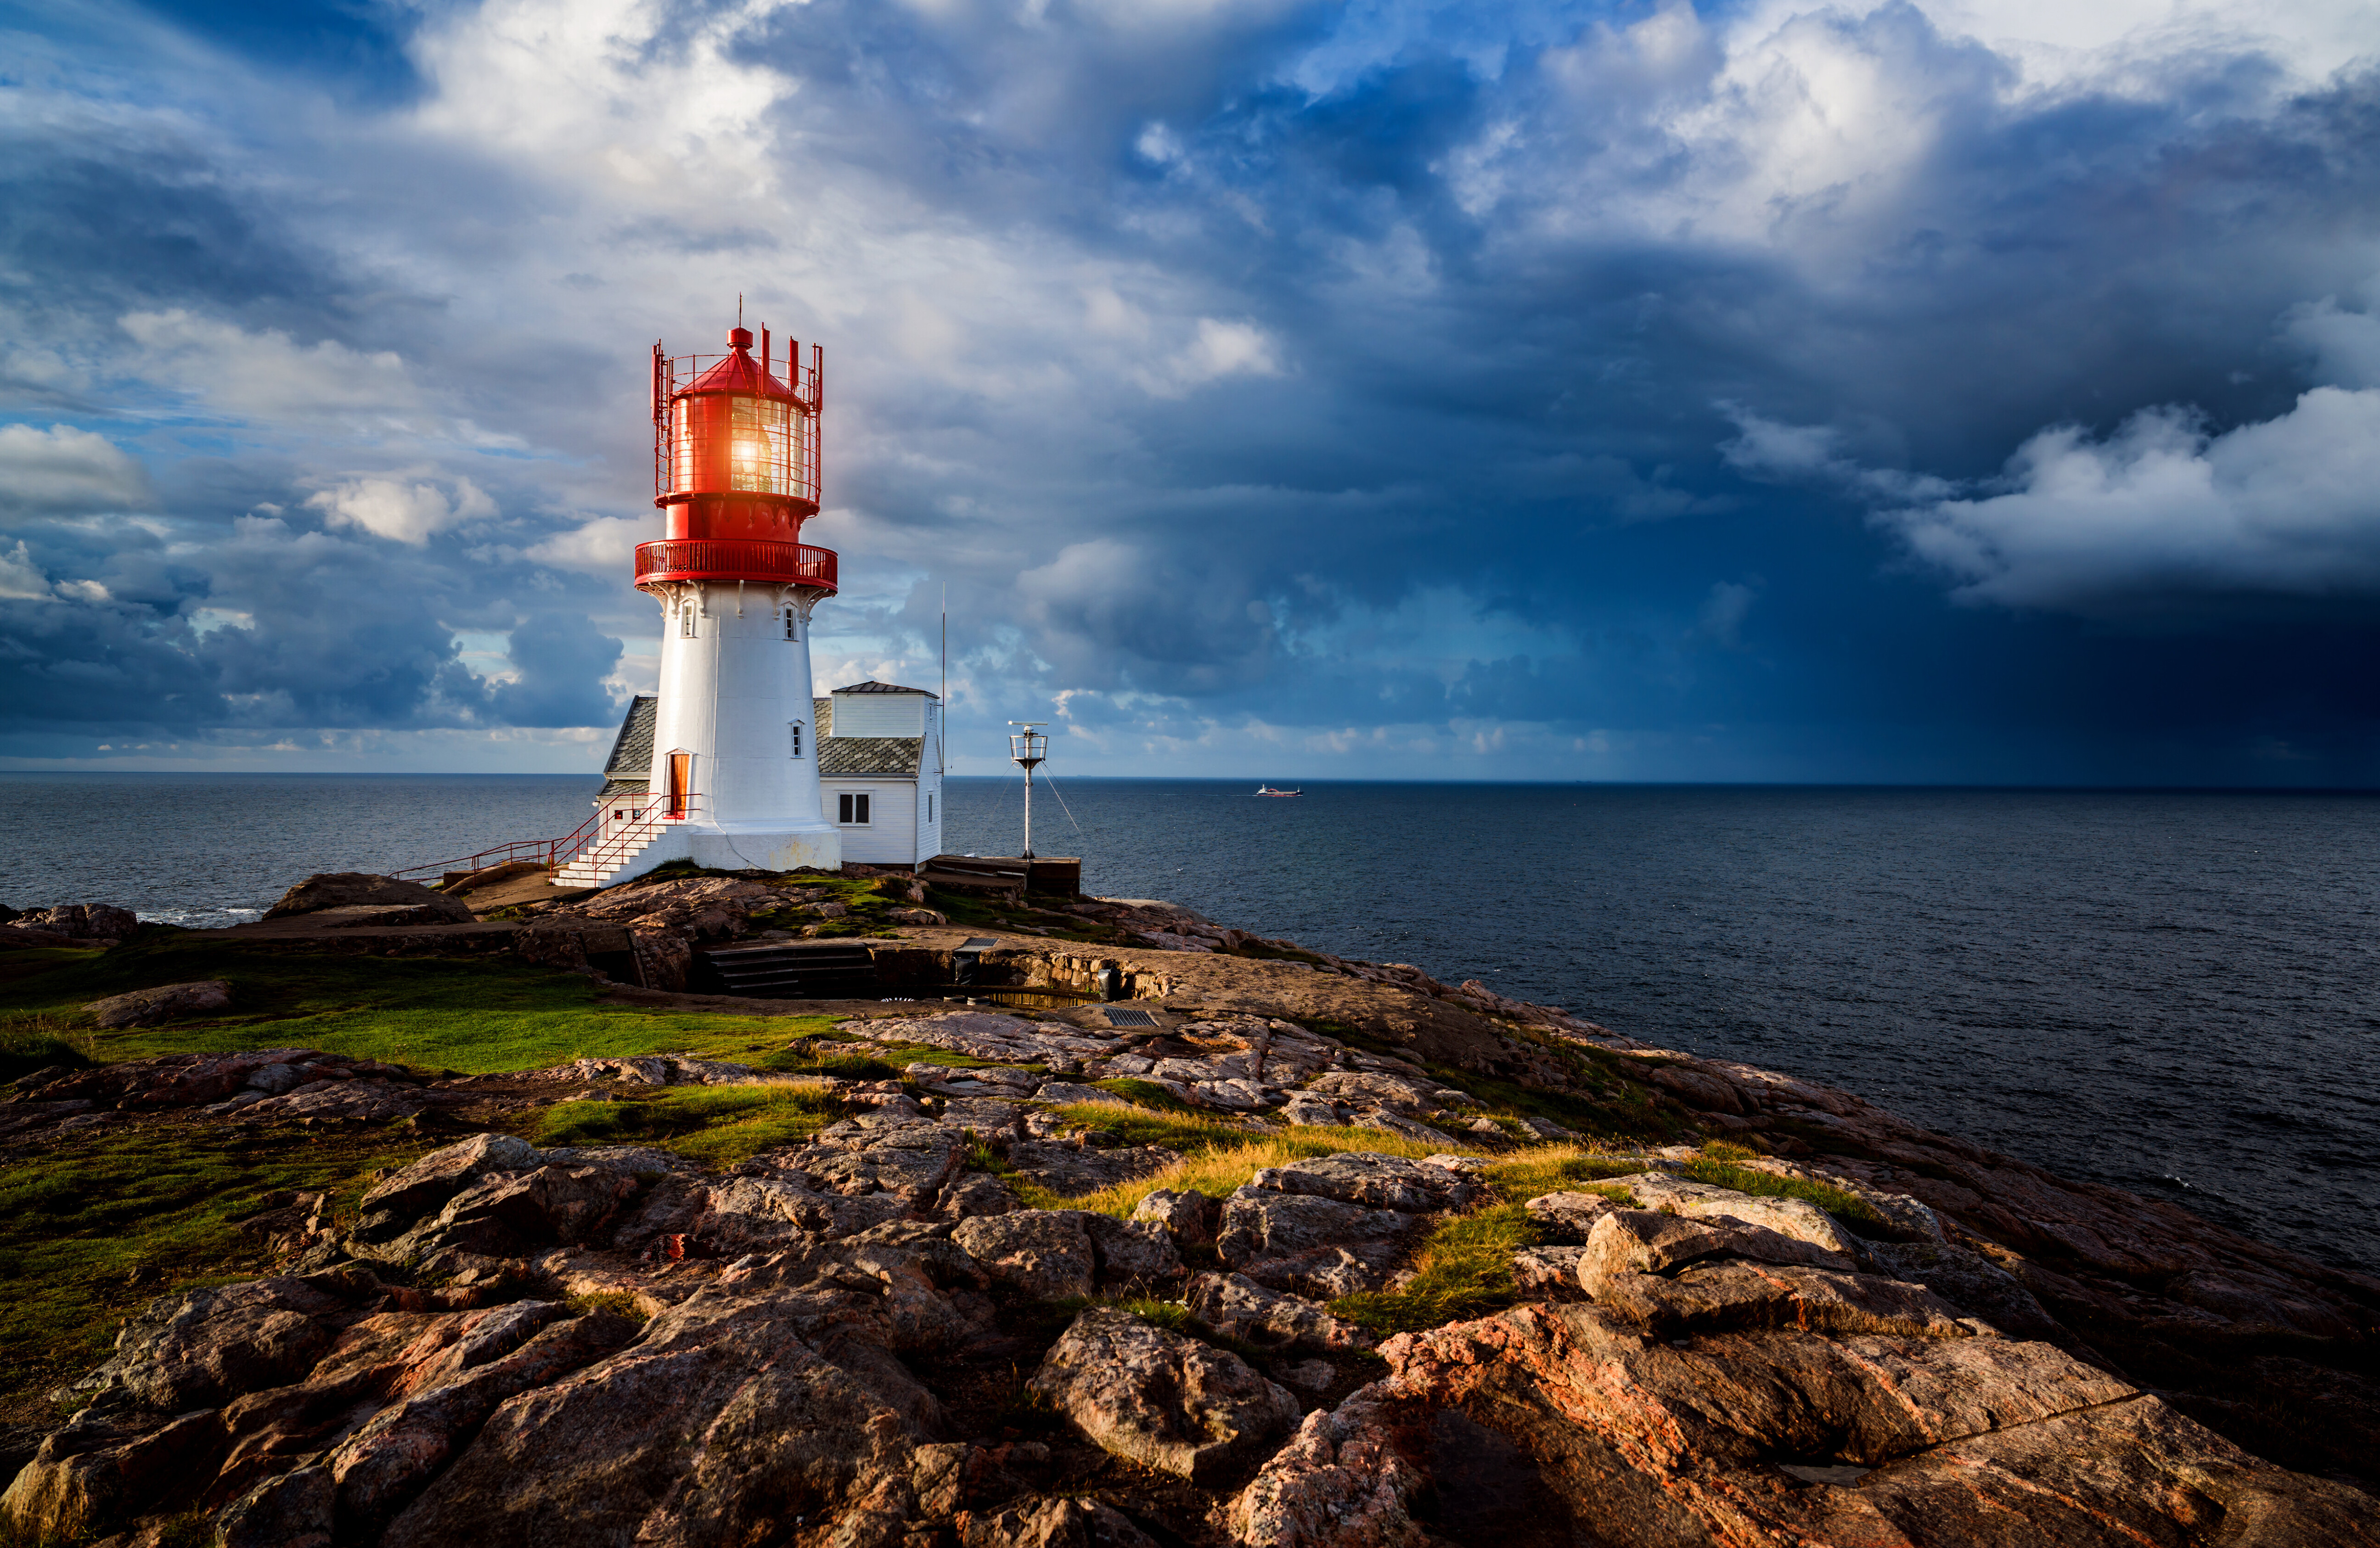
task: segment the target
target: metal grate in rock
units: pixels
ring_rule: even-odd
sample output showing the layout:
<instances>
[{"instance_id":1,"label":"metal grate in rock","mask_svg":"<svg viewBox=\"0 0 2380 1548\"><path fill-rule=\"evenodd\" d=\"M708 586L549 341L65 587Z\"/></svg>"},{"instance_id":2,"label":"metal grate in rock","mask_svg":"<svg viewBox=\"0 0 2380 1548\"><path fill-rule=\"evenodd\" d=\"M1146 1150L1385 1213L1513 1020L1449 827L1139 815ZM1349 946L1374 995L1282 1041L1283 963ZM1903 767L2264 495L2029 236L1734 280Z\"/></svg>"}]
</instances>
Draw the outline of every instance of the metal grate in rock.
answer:
<instances>
[{"instance_id":1,"label":"metal grate in rock","mask_svg":"<svg viewBox=\"0 0 2380 1548\"><path fill-rule=\"evenodd\" d=\"M963 942L957 949L963 951L972 951L990 949L998 946L996 937L972 937Z\"/></svg>"},{"instance_id":2,"label":"metal grate in rock","mask_svg":"<svg viewBox=\"0 0 2380 1548\"><path fill-rule=\"evenodd\" d=\"M1147 1010L1109 1007L1103 1009L1103 1013L1111 1027L1153 1027L1158 1024L1154 1017Z\"/></svg>"}]
</instances>

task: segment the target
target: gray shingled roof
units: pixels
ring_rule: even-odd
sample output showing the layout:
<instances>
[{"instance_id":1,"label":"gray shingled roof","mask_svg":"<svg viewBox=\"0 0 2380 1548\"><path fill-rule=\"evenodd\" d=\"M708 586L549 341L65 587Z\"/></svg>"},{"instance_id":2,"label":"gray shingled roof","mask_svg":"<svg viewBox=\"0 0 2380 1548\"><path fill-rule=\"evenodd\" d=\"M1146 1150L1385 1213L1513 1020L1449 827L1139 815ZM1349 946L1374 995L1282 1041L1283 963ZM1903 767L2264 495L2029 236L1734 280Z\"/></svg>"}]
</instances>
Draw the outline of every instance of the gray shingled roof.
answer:
<instances>
[{"instance_id":1,"label":"gray shingled roof","mask_svg":"<svg viewBox=\"0 0 2380 1548\"><path fill-rule=\"evenodd\" d=\"M888 694L916 694L930 698L937 698L937 695L926 690L892 684L886 684L871 680L832 691L839 694L880 693Z\"/></svg>"},{"instance_id":2,"label":"gray shingled roof","mask_svg":"<svg viewBox=\"0 0 2380 1548\"><path fill-rule=\"evenodd\" d=\"M638 695L633 698L604 769L605 780L598 800L624 793L643 793L648 792L658 704L657 696Z\"/></svg>"},{"instance_id":3,"label":"gray shingled roof","mask_svg":"<svg viewBox=\"0 0 2380 1548\"><path fill-rule=\"evenodd\" d=\"M821 777L895 776L914 779L917 774L922 753L922 738L828 738L820 740L819 768Z\"/></svg>"},{"instance_id":4,"label":"gray shingled roof","mask_svg":"<svg viewBox=\"0 0 2380 1548\"><path fill-rule=\"evenodd\" d=\"M832 707L830 696L813 699L819 768L821 777L918 777L924 743L921 737L836 737L832 734ZM657 696L639 695L633 699L605 768L605 782L597 799L648 792L658 704ZM875 691L916 692L867 684Z\"/></svg>"}]
</instances>

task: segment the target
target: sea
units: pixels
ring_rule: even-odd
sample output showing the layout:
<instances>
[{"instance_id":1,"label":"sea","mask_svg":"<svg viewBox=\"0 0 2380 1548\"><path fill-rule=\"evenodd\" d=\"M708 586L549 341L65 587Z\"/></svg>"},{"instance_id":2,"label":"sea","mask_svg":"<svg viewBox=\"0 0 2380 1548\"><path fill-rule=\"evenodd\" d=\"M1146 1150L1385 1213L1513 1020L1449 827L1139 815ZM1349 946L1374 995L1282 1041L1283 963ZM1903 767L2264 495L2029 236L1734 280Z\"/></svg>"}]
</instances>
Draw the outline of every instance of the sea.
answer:
<instances>
[{"instance_id":1,"label":"sea","mask_svg":"<svg viewBox=\"0 0 2380 1548\"><path fill-rule=\"evenodd\" d=\"M1166 899L1221 922L1351 957L1415 963L1449 983L1472 978L1662 1046L1744 1060L1849 1088L1919 1123L2086 1179L2174 1201L2222 1224L2342 1267L2380 1271L2380 793L1311 782L1296 799L1257 798L1255 781L1083 779L1036 787L1035 849L1083 857L1087 889L1107 896ZM18 906L101 901L194 927L253 918L298 877L454 860L505 840L566 834L587 816L597 781L588 777L0 774L18 817L14 851L0 860L0 900ZM958 853L1014 853L1022 841L1019 780L953 778L947 787L946 843Z\"/></svg>"}]
</instances>

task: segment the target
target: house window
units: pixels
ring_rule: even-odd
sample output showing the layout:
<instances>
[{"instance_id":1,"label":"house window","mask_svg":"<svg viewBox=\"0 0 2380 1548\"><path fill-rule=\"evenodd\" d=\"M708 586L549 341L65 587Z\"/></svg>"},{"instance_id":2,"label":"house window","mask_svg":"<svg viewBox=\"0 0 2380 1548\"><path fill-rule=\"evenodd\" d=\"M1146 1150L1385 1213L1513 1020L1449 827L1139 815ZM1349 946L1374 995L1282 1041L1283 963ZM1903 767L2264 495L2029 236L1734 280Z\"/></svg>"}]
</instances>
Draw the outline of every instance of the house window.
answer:
<instances>
[{"instance_id":1,"label":"house window","mask_svg":"<svg viewBox=\"0 0 2380 1548\"><path fill-rule=\"evenodd\" d=\"M800 721L790 723L791 744L791 756L797 759L803 757L803 726Z\"/></svg>"},{"instance_id":2,"label":"house window","mask_svg":"<svg viewBox=\"0 0 2380 1548\"><path fill-rule=\"evenodd\" d=\"M934 795L929 792L926 798L926 819L929 824L934 822Z\"/></svg>"},{"instance_id":3,"label":"house window","mask_svg":"<svg viewBox=\"0 0 2380 1548\"><path fill-rule=\"evenodd\" d=\"M859 826L871 824L869 793L840 792L838 796L838 820L841 825Z\"/></svg>"}]
</instances>

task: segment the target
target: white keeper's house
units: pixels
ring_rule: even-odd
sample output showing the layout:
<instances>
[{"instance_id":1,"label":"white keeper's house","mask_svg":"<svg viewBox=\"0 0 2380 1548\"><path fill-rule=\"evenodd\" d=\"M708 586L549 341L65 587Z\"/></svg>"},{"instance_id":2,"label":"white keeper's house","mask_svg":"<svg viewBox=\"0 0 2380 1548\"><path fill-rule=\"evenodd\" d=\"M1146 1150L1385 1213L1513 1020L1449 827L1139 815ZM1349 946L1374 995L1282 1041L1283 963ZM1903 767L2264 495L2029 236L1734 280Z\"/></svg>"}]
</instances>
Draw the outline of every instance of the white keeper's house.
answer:
<instances>
[{"instance_id":1,"label":"white keeper's house","mask_svg":"<svg viewBox=\"0 0 2380 1548\"><path fill-rule=\"evenodd\" d=\"M789 756L814 756L822 816L841 836L843 860L881 865L916 866L941 851L941 747L938 695L924 690L870 681L838 689L813 701L814 735L808 749L789 752ZM650 795L658 698L640 695L633 700L604 769L605 781L597 801L608 826L630 821Z\"/></svg>"}]
</instances>

